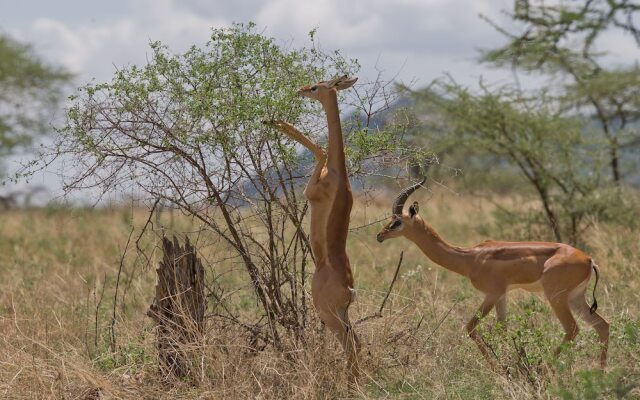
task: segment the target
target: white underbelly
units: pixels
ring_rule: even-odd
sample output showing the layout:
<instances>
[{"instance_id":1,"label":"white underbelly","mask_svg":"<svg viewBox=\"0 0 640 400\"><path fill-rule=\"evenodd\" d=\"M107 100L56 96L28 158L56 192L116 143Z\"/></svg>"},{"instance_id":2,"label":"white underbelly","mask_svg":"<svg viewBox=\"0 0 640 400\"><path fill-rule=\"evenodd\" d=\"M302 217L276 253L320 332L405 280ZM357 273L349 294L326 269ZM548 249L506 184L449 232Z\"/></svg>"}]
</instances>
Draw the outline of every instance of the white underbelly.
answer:
<instances>
[{"instance_id":1,"label":"white underbelly","mask_svg":"<svg viewBox=\"0 0 640 400\"><path fill-rule=\"evenodd\" d=\"M541 279L538 280L534 282L523 284L512 284L507 286L507 291L509 291L515 289L523 289L530 292L538 292L543 291L543 289Z\"/></svg>"}]
</instances>

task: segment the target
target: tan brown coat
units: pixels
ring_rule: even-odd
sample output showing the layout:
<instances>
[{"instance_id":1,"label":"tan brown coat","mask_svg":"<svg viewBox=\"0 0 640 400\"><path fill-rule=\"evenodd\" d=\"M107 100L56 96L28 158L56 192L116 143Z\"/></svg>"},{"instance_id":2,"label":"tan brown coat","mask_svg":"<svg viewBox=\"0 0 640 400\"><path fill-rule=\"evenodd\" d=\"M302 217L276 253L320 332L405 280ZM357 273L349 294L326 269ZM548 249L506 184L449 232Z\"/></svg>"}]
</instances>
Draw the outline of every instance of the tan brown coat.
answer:
<instances>
[{"instance_id":1,"label":"tan brown coat","mask_svg":"<svg viewBox=\"0 0 640 400\"><path fill-rule=\"evenodd\" d=\"M321 320L339 339L346 352L351 382L355 381L358 373L357 355L359 350L359 340L351 328L348 316L348 308L353 300L354 286L353 276L346 250L346 243L353 200L351 188L347 173L337 97L337 91L348 88L354 84L357 79L349 79L345 76L340 78L303 87L299 90L299 94L319 101L322 105L326 115L328 127L328 148L326 152L319 146L289 123L282 121L274 122L275 127L310 150L316 159L315 167L304 193L309 202L310 212L310 242L316 265L316 270L312 279L312 296L315 308Z\"/></svg>"},{"instance_id":2,"label":"tan brown coat","mask_svg":"<svg viewBox=\"0 0 640 400\"><path fill-rule=\"evenodd\" d=\"M418 204L414 203L406 213L401 209L410 194L422 185L424 181L401 192L393 207L392 221L377 235L378 242L397 237L405 237L417 245L427 257L437 264L468 278L475 288L484 294L484 300L467 325L468 332L484 356L492 363L488 350L476 332L478 322L496 306L497 319L502 322L506 317L506 297L508 291L519 288L532 292L540 292L544 294L565 331L563 344L573 340L578 333L578 326L572 312L576 313L597 331L602 346L600 361L602 368L606 368L609 331L609 323L596 312L597 304L594 296L594 304L590 307L585 300L585 293L592 271L596 271L596 285L598 273L597 266L589 256L574 247L565 244L544 242L508 242L487 240L475 246L466 248L453 246L444 241L432 227L418 215ZM555 355L561 350L559 346Z\"/></svg>"}]
</instances>

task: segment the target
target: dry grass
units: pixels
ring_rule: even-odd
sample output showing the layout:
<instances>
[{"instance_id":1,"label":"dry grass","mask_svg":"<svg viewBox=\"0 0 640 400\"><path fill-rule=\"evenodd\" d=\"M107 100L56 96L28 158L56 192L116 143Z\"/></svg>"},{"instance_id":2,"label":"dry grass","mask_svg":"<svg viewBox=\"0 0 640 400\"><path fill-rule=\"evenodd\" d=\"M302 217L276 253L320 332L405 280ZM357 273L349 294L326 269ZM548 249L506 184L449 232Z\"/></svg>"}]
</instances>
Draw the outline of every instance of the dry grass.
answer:
<instances>
[{"instance_id":1,"label":"dry grass","mask_svg":"<svg viewBox=\"0 0 640 400\"><path fill-rule=\"evenodd\" d=\"M341 351L333 337L325 336L317 321L308 328L306 344L288 343L284 352L251 350L241 331L209 324L204 346L197 348L201 361L200 376L190 382L168 381L158 373L153 342L152 322L144 315L153 295L154 272L131 248L125 260L116 323L117 351L109 351L109 327L117 271L132 219L137 230L145 223L145 211L122 209L104 210L59 209L19 211L0 214L0 398L132 398L341 398L510 399L533 398L616 398L628 385L638 384L640 373L640 279L638 275L640 243L637 231L599 224L587 234L587 250L601 266L602 278L598 291L600 310L612 323L609 375L597 372L596 335L585 326L573 350L563 353L556 363L548 354L563 336L559 325L541 299L522 292L510 296L508 329L490 329L490 323L482 326L505 372L495 373L488 370L475 346L466 336L462 327L482 300L467 281L431 263L408 241L396 240L378 244L374 239L380 223L353 232L350 236L350 254L359 293L350 313L353 321L376 310L385 294L401 249L406 251L402 271L382 316L355 327L363 342L361 386L356 394L346 391L345 369ZM421 214L452 243L469 246L485 239L484 234L494 232L490 203L479 199L458 198L443 192L421 203ZM352 226L358 226L387 215L387 208L357 206ZM215 266L224 285L246 285L234 264ZM163 222L178 231L193 231L196 227L187 218L163 216ZM217 241L204 237L198 239L203 257L208 260L221 248ZM238 311L251 314L253 300L240 290L235 296ZM640 387L625 393L630 398L640 398Z\"/></svg>"}]
</instances>

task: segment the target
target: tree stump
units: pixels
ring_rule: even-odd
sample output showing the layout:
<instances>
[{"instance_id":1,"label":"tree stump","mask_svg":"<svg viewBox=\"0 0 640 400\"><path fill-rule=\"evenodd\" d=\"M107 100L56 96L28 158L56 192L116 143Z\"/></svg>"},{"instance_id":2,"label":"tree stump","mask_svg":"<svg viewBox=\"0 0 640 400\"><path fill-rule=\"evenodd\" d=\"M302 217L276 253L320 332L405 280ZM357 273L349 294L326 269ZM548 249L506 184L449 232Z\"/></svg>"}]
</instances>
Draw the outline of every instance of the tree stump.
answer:
<instances>
[{"instance_id":1,"label":"tree stump","mask_svg":"<svg viewBox=\"0 0 640 400\"><path fill-rule=\"evenodd\" d=\"M174 236L172 241L164 237L162 242L164 256L156 270L158 279L155 289L155 297L147 314L156 322L156 345L158 352L160 368L166 376L171 375L180 378L199 376L195 372L199 369L198 352L204 332L204 318L206 306L204 279L204 271L201 261L197 258L195 249L186 238L184 247L180 246L178 239Z\"/></svg>"}]
</instances>

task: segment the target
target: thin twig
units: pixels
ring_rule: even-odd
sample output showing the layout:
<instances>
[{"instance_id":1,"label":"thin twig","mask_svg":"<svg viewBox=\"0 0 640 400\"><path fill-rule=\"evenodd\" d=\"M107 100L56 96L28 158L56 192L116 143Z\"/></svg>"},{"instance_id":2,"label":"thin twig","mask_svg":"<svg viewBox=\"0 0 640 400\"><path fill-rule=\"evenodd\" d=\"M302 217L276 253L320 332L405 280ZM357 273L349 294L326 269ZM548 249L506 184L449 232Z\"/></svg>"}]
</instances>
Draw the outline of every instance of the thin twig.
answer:
<instances>
[{"instance_id":1,"label":"thin twig","mask_svg":"<svg viewBox=\"0 0 640 400\"><path fill-rule=\"evenodd\" d=\"M403 259L403 250L400 255L398 263L391 283L385 297L382 303L378 312L380 314L382 313L383 309L392 289L393 286L397 278Z\"/></svg>"},{"instance_id":2,"label":"thin twig","mask_svg":"<svg viewBox=\"0 0 640 400\"><path fill-rule=\"evenodd\" d=\"M386 220L390 218L389 217L385 215L385 216L372 222L368 223L358 226L351 228L349 228L349 231L352 232L356 231L375 224L379 224L378 223Z\"/></svg>"},{"instance_id":3,"label":"thin twig","mask_svg":"<svg viewBox=\"0 0 640 400\"><path fill-rule=\"evenodd\" d=\"M126 244L120 259L118 271L116 281L112 314L109 328L110 344L110 348L111 352L116 352L115 322L116 324L116 310L118 298L118 293L121 275L123 268L125 259L131 240L134 230L134 226L132 225Z\"/></svg>"},{"instance_id":4,"label":"thin twig","mask_svg":"<svg viewBox=\"0 0 640 400\"><path fill-rule=\"evenodd\" d=\"M382 317L382 312L390 294L393 287L397 278L403 259L403 250L400 255L398 263L392 281L382 302L379 309L376 313L366 316L356 321L353 325L357 325L370 319Z\"/></svg>"},{"instance_id":5,"label":"thin twig","mask_svg":"<svg viewBox=\"0 0 640 400\"><path fill-rule=\"evenodd\" d=\"M106 271L103 278L102 288L99 300L97 298L97 287L94 282L94 293L95 315L95 319L94 324L95 322L94 330L95 328L94 344L97 349L98 343L98 336L99 314L99 310L101 306L103 300L106 284Z\"/></svg>"},{"instance_id":6,"label":"thin twig","mask_svg":"<svg viewBox=\"0 0 640 400\"><path fill-rule=\"evenodd\" d=\"M431 332L425 340L425 345L440 327L442 324L444 322L451 312L459 302L457 300L449 309L440 320L436 326Z\"/></svg>"},{"instance_id":7,"label":"thin twig","mask_svg":"<svg viewBox=\"0 0 640 400\"><path fill-rule=\"evenodd\" d=\"M149 212L148 218L135 242L138 253L143 255L146 261L144 268L148 268L151 263L151 260L146 254L140 246L140 242L147 230L147 228L151 223L152 229L155 229L151 220L161 199L160 197L157 197L154 203Z\"/></svg>"}]
</instances>

